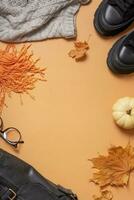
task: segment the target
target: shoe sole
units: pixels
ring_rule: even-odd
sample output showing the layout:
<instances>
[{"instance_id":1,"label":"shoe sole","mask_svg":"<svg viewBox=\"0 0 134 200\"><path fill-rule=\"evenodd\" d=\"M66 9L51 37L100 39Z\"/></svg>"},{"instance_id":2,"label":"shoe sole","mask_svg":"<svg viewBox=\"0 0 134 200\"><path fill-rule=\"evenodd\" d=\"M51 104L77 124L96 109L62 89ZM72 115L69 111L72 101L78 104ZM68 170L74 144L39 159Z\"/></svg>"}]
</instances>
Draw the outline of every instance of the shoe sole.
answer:
<instances>
[{"instance_id":1,"label":"shoe sole","mask_svg":"<svg viewBox=\"0 0 134 200\"><path fill-rule=\"evenodd\" d=\"M114 73L119 74L129 74L134 72L134 67L130 69L127 70L121 67L122 64L118 58L117 56L117 61L117 63L114 58L118 55L119 50L122 43L121 41L127 37L125 36L124 36L118 40L113 46L110 50L108 54L107 61L107 65L110 70Z\"/></svg>"},{"instance_id":2,"label":"shoe sole","mask_svg":"<svg viewBox=\"0 0 134 200\"><path fill-rule=\"evenodd\" d=\"M123 26L118 28L118 29L111 31L107 32L109 31L104 30L104 29L101 23L99 15L100 15L100 11L103 10L103 0L98 7L94 15L94 22L93 20L94 26L95 28L98 33L104 36L113 36L123 31L129 27L134 21L134 17L125 24L124 22L124 25L121 25Z\"/></svg>"}]
</instances>

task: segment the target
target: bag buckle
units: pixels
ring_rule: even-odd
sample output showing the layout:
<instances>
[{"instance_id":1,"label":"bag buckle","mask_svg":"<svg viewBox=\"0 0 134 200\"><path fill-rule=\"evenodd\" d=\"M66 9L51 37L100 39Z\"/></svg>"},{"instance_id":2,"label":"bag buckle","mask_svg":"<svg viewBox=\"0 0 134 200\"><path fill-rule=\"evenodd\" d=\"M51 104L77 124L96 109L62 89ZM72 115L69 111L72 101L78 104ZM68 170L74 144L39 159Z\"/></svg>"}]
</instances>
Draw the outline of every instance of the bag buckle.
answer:
<instances>
[{"instance_id":1,"label":"bag buckle","mask_svg":"<svg viewBox=\"0 0 134 200\"><path fill-rule=\"evenodd\" d=\"M16 194L13 190L9 188L9 194L8 199L10 200L14 200L15 199L17 195Z\"/></svg>"}]
</instances>

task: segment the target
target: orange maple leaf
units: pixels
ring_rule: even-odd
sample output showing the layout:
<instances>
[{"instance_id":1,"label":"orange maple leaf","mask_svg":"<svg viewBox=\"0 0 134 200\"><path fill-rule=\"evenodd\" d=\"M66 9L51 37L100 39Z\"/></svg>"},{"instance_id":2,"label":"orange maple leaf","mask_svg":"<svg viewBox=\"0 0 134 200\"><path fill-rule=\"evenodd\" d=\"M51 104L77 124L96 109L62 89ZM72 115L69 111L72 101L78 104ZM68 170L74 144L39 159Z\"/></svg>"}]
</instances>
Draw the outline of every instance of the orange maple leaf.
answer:
<instances>
[{"instance_id":1,"label":"orange maple leaf","mask_svg":"<svg viewBox=\"0 0 134 200\"><path fill-rule=\"evenodd\" d=\"M108 156L104 156L100 155L99 157L91 159L90 161L93 163L93 168L94 168L98 170L97 172L93 174L93 178L90 180L101 187L104 187L109 185L114 186L127 186L128 184L131 172L134 170L134 147L132 147L129 143L125 148L121 147L122 146L116 147L114 146L108 150Z\"/></svg>"},{"instance_id":2,"label":"orange maple leaf","mask_svg":"<svg viewBox=\"0 0 134 200\"><path fill-rule=\"evenodd\" d=\"M82 42L81 41L77 41L73 43L75 44L74 45L75 49L72 49L68 54L70 57L75 58L76 61L78 61L86 57L87 55L87 51L89 48L89 46L87 42L86 41Z\"/></svg>"}]
</instances>

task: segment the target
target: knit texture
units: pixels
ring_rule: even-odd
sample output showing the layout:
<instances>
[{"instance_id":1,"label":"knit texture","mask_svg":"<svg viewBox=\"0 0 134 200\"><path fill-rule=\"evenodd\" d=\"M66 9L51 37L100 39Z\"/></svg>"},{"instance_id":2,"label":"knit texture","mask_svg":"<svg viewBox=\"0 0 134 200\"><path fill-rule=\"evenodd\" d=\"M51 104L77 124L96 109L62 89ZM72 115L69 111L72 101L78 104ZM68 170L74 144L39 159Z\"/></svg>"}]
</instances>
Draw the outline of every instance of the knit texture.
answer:
<instances>
[{"instance_id":1,"label":"knit texture","mask_svg":"<svg viewBox=\"0 0 134 200\"><path fill-rule=\"evenodd\" d=\"M56 38L61 37L68 38L72 38L76 36L76 13L79 9L81 4L85 4L89 2L89 0L0 0L0 40L7 42L17 42L34 41L43 40L49 38Z\"/></svg>"}]
</instances>

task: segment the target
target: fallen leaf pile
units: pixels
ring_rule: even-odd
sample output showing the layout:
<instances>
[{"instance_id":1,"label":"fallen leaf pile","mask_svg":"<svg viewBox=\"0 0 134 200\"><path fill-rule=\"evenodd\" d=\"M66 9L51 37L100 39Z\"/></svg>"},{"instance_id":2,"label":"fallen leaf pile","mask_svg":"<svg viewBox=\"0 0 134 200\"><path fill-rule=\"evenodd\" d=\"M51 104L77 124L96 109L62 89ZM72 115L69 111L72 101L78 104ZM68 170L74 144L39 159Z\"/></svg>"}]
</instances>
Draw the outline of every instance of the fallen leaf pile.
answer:
<instances>
[{"instance_id":1,"label":"fallen leaf pile","mask_svg":"<svg viewBox=\"0 0 134 200\"><path fill-rule=\"evenodd\" d=\"M29 94L29 91L35 88L35 83L40 80L40 81L44 81L45 79L45 68L42 69L36 66L38 60L34 60L33 58L33 54L28 52L30 46L25 46L25 45L19 50L18 51L15 45L8 44L4 50L0 48L0 112L2 112L3 105L5 104L5 99L6 95L10 95L12 92L22 94L24 93Z\"/></svg>"},{"instance_id":2,"label":"fallen leaf pile","mask_svg":"<svg viewBox=\"0 0 134 200\"><path fill-rule=\"evenodd\" d=\"M87 42L86 41L82 42L81 41L77 41L73 43L75 44L74 45L75 49L71 50L68 54L70 57L75 58L76 61L80 61L81 60L87 56L87 51L89 48L89 46Z\"/></svg>"},{"instance_id":3,"label":"fallen leaf pile","mask_svg":"<svg viewBox=\"0 0 134 200\"><path fill-rule=\"evenodd\" d=\"M90 180L101 187L104 187L109 185L114 186L127 186L128 184L131 172L134 170L134 148L129 144L124 148L120 146L118 147L113 147L108 150L108 154L109 155L105 156L100 155L99 157L91 159L90 161L93 163L93 168L97 169L97 172L93 174L93 178Z\"/></svg>"},{"instance_id":4,"label":"fallen leaf pile","mask_svg":"<svg viewBox=\"0 0 134 200\"><path fill-rule=\"evenodd\" d=\"M112 192L107 190L103 190L105 191L101 191L101 196L97 197L99 196L93 195L93 199L96 200L112 200L113 198Z\"/></svg>"}]
</instances>

